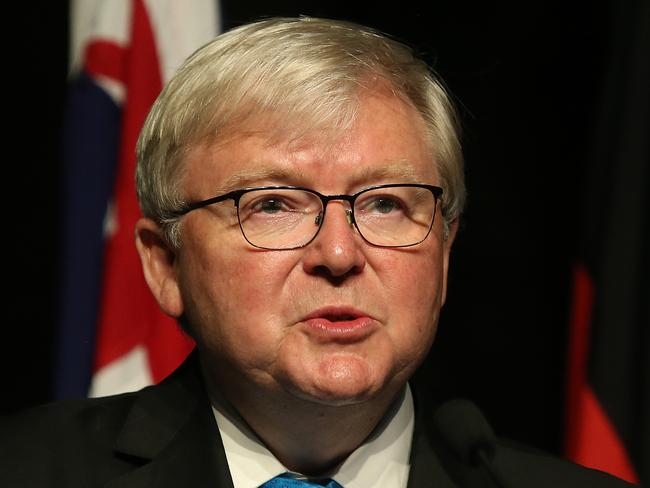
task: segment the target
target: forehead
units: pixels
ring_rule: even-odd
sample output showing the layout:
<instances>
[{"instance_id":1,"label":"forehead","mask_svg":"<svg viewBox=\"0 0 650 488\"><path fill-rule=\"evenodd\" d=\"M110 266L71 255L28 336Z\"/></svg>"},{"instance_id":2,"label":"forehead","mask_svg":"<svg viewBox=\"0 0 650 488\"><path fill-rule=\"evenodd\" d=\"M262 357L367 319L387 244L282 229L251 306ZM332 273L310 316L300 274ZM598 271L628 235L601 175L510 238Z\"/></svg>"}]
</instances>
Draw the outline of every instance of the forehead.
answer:
<instances>
[{"instance_id":1,"label":"forehead","mask_svg":"<svg viewBox=\"0 0 650 488\"><path fill-rule=\"evenodd\" d=\"M374 92L360 97L354 122L349 128L320 127L306 130L296 124L288 130L271 117L254 118L233 129L215 141L197 145L188 151L185 161L184 188L190 198L208 197L217 192L267 184L286 184L311 187L323 191L349 191L353 186L377 184L385 181L439 183L434 161L424 122L416 110L395 96L380 92Z\"/></svg>"}]
</instances>

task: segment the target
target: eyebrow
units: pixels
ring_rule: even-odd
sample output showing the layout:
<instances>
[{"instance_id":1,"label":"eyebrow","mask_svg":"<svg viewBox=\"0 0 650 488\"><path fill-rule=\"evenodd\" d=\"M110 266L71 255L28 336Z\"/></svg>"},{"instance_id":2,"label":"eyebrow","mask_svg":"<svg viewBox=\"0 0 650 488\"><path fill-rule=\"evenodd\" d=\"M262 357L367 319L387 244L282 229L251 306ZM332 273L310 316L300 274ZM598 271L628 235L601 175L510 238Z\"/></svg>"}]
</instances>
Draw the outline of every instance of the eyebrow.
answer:
<instances>
[{"instance_id":1,"label":"eyebrow","mask_svg":"<svg viewBox=\"0 0 650 488\"><path fill-rule=\"evenodd\" d=\"M227 178L223 184L222 191L227 192L236 189L251 187L262 181L277 181L291 185L300 186L302 177L293 171L289 171L283 168L271 167L260 167L258 168L245 169ZM420 182L424 179L407 160L402 160L365 168L351 174L349 185L354 186L375 181L393 179L397 182Z\"/></svg>"},{"instance_id":2,"label":"eyebrow","mask_svg":"<svg viewBox=\"0 0 650 488\"><path fill-rule=\"evenodd\" d=\"M366 182L380 180L393 179L400 180L397 182L417 182L423 179L423 176L418 174L412 165L406 160L402 160L365 168L353 175L351 180L354 185Z\"/></svg>"},{"instance_id":3,"label":"eyebrow","mask_svg":"<svg viewBox=\"0 0 650 488\"><path fill-rule=\"evenodd\" d=\"M272 180L286 182L291 182L296 180L296 176L289 172L281 168L261 167L242 170L226 179L223 185L223 191L230 191L236 189L250 187L261 181L268 180Z\"/></svg>"}]
</instances>

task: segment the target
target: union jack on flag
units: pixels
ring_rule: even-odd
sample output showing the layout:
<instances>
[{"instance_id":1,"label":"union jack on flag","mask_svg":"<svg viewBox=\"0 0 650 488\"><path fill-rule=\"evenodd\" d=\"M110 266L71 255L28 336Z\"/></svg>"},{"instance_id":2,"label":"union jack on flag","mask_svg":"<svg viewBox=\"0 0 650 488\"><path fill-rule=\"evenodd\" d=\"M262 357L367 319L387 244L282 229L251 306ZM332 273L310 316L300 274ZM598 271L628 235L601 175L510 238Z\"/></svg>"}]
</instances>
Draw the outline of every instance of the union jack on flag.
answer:
<instances>
[{"instance_id":1,"label":"union jack on flag","mask_svg":"<svg viewBox=\"0 0 650 488\"><path fill-rule=\"evenodd\" d=\"M59 351L55 385L57 398L84 395L99 396L135 390L161 380L177 367L193 347L192 341L181 332L173 319L164 315L151 295L144 280L134 242L134 226L140 215L134 184L136 140L148 112L165 83L185 58L217 34L219 10L215 0L180 2L173 0L95 0L73 2L72 22L85 22L85 27L71 31L83 33L81 68L73 74L67 106L64 134L65 179L64 183L65 207Z\"/></svg>"}]
</instances>

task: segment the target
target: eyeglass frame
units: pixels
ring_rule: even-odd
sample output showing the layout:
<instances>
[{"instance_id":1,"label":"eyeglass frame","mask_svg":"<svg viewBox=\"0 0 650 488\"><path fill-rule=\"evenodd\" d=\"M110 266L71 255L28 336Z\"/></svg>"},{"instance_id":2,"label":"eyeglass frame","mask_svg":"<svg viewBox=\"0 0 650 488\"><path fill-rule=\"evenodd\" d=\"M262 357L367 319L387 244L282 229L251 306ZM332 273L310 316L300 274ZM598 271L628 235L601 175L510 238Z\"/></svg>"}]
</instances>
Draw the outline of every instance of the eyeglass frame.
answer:
<instances>
[{"instance_id":1,"label":"eyeglass frame","mask_svg":"<svg viewBox=\"0 0 650 488\"><path fill-rule=\"evenodd\" d=\"M415 183L393 183L368 187L354 194L325 195L315 190L309 188L296 186L274 186L250 187L233 190L224 194L196 202L189 203L179 210L171 212L170 218L179 218L192 211L217 203L231 199L236 207L239 227L242 235L247 242L252 246L259 249L274 251L296 250L308 246L318 235L322 227L325 217L328 204L332 201L347 201L351 208L345 210L350 224L354 226L363 240L371 246L383 248L402 248L416 246L428 238L434 223L438 205L443 193L443 188L434 185ZM284 248L272 248L259 246L251 242L244 231L241 221L239 204L242 196L249 192L263 190L298 190L307 192L317 196L321 200L322 212L317 220L318 229L309 241L299 246ZM426 235L419 241L411 244L401 245L379 245L368 240L360 230L354 215L354 203L359 196L369 191L385 188L394 188L396 187L413 187L422 188L430 191L434 198L434 207L430 225Z\"/></svg>"}]
</instances>

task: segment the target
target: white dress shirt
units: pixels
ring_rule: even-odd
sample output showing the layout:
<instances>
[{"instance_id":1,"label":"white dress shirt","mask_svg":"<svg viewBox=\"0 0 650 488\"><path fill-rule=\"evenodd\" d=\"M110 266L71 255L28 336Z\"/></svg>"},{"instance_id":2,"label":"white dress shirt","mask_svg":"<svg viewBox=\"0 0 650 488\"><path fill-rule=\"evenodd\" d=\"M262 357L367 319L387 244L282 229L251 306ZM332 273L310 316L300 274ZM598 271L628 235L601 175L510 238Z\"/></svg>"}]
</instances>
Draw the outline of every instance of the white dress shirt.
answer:
<instances>
[{"instance_id":1,"label":"white dress shirt","mask_svg":"<svg viewBox=\"0 0 650 488\"><path fill-rule=\"evenodd\" d=\"M324 476L335 480L345 488L406 488L410 466L409 461L414 424L414 412L412 394L407 384L401 399L396 402L366 441L352 453L340 465ZM221 436L234 488L256 488L276 476L289 471L263 444L237 414L224 407L219 400L213 400L213 411Z\"/></svg>"}]
</instances>

